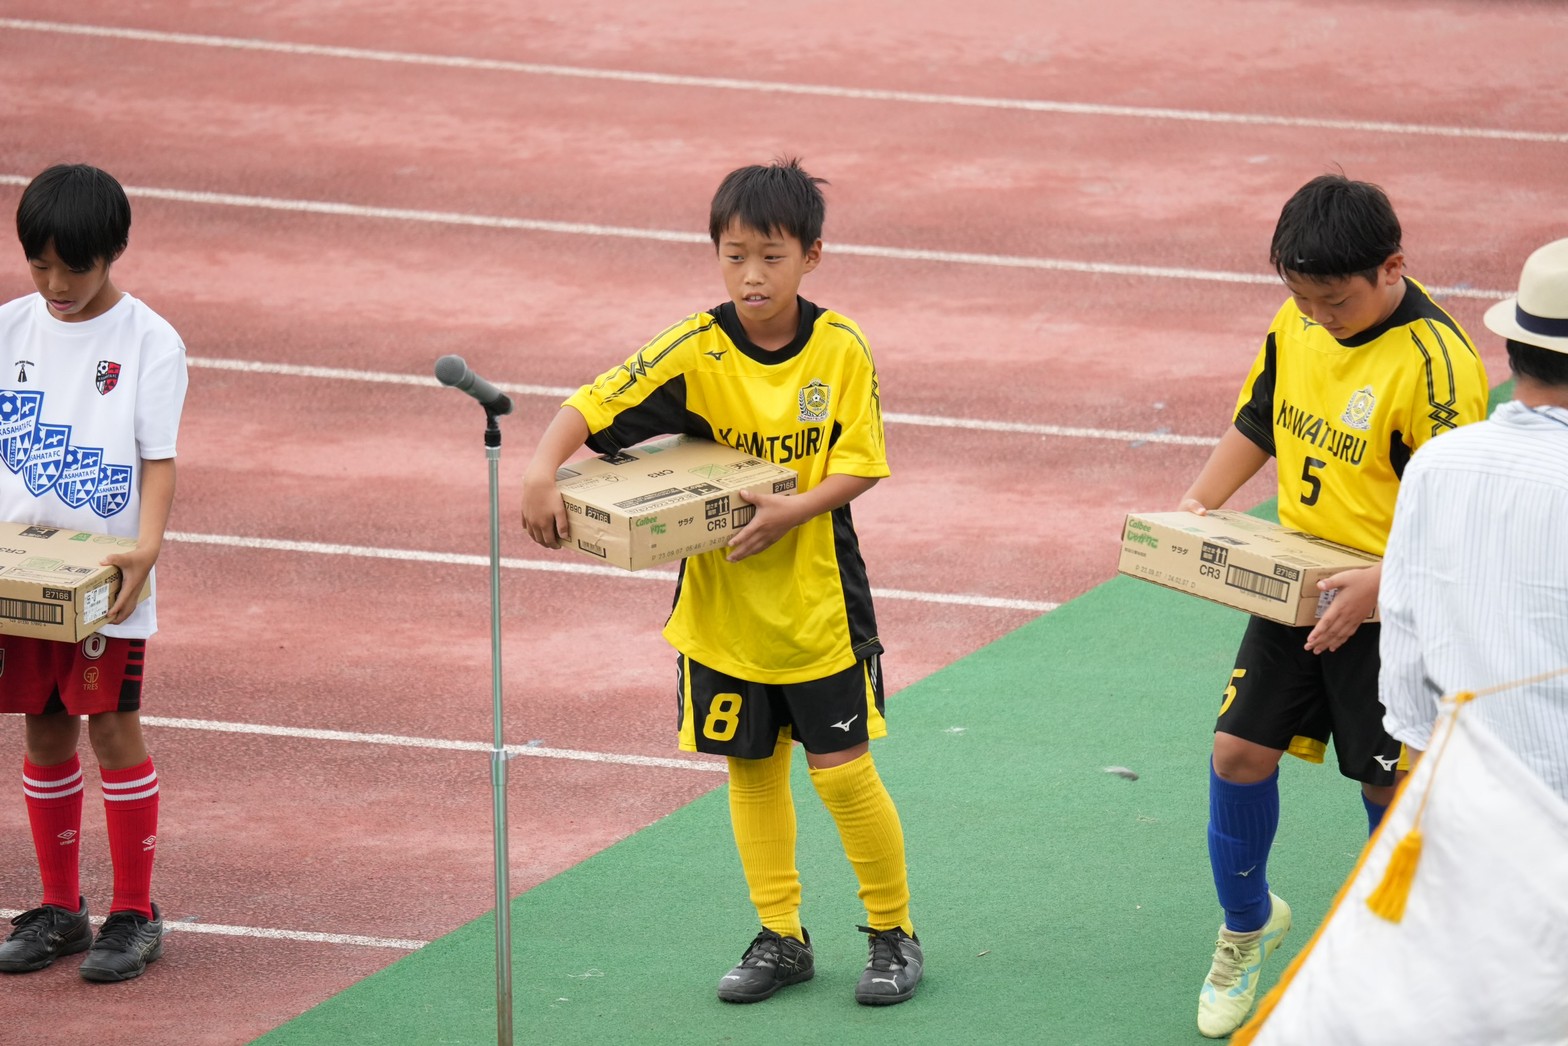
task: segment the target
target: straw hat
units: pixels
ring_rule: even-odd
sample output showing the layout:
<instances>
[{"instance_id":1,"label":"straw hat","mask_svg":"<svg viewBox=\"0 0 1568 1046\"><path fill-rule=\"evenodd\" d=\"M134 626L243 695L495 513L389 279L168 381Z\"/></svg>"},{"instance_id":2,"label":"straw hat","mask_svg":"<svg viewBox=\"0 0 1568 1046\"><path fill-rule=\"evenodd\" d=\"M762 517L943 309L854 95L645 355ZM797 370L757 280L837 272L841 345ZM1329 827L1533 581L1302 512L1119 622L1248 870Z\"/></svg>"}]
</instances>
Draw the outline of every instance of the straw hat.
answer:
<instances>
[{"instance_id":1,"label":"straw hat","mask_svg":"<svg viewBox=\"0 0 1568 1046\"><path fill-rule=\"evenodd\" d=\"M1522 269L1517 296L1497 303L1485 313L1484 322L1489 329L1502 337L1545 349L1568 353L1568 239L1560 239L1539 248L1530 255Z\"/></svg>"}]
</instances>

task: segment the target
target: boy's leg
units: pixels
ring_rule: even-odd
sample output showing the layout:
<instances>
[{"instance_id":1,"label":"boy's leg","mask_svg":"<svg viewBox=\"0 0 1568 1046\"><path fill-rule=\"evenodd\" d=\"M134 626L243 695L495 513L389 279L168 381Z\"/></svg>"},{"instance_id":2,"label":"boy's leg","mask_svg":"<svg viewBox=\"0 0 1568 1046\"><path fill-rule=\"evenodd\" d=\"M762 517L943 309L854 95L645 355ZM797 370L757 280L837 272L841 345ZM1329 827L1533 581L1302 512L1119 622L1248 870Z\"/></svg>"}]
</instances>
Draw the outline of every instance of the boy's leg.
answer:
<instances>
[{"instance_id":1,"label":"boy's leg","mask_svg":"<svg viewBox=\"0 0 1568 1046\"><path fill-rule=\"evenodd\" d=\"M1278 762L1287 749L1319 760L1328 735L1315 656L1302 649L1308 629L1296 629L1255 618L1250 620L1217 719L1210 773L1210 812L1207 834L1212 876L1224 917L1209 970L1199 994L1198 1027L1208 1037L1228 1037L1245 1019L1253 1004L1263 961L1275 950L1292 923L1289 907L1269 890L1266 868L1279 821Z\"/></svg>"},{"instance_id":2,"label":"boy's leg","mask_svg":"<svg viewBox=\"0 0 1568 1046\"><path fill-rule=\"evenodd\" d=\"M160 790L156 769L146 749L137 711L98 714L89 717L89 736L99 760L107 829L114 872L114 891L109 913L134 912L152 920L151 882L156 846Z\"/></svg>"},{"instance_id":3,"label":"boy's leg","mask_svg":"<svg viewBox=\"0 0 1568 1046\"><path fill-rule=\"evenodd\" d=\"M42 903L74 912L80 908L79 860L84 788L81 766L76 750L80 731L80 717L62 712L48 715L27 715L25 721L26 749L23 768L23 790L43 886Z\"/></svg>"},{"instance_id":4,"label":"boy's leg","mask_svg":"<svg viewBox=\"0 0 1568 1046\"><path fill-rule=\"evenodd\" d=\"M79 971L89 981L116 982L137 977L162 954L163 922L159 907L151 900L151 879L157 840L160 790L157 772L144 744L139 711L145 651L145 640L118 639L98 640L91 636L81 644L81 657L93 661L99 688L114 696L114 709L89 715L88 731L99 765L114 876L114 894L109 913Z\"/></svg>"},{"instance_id":5,"label":"boy's leg","mask_svg":"<svg viewBox=\"0 0 1568 1046\"><path fill-rule=\"evenodd\" d=\"M11 920L15 928L0 946L0 972L19 973L43 969L60 956L79 953L91 946L92 934L86 906L79 893L79 848L83 787L80 763L75 750L79 732L79 717L63 713L26 716L26 748L23 767L23 790L44 890L42 905Z\"/></svg>"},{"instance_id":6,"label":"boy's leg","mask_svg":"<svg viewBox=\"0 0 1568 1046\"><path fill-rule=\"evenodd\" d=\"M870 755L869 740L886 734L879 658L873 657L833 677L786 689L798 734L806 748L812 784L834 820L846 855L856 874L869 925L860 929L870 935L870 959L855 992L858 1002L873 1005L903 1002L912 996L923 972L923 954L910 914L910 898L903 832L899 815Z\"/></svg>"},{"instance_id":7,"label":"boy's leg","mask_svg":"<svg viewBox=\"0 0 1568 1046\"><path fill-rule=\"evenodd\" d=\"M801 885L795 859L797 822L790 786L790 771L793 742L787 735L780 737L772 756L765 759L729 758L729 802L733 834L750 893L763 927L781 936L804 940L800 919Z\"/></svg>"},{"instance_id":8,"label":"boy's leg","mask_svg":"<svg viewBox=\"0 0 1568 1046\"><path fill-rule=\"evenodd\" d=\"M796 819L790 787L791 736L776 719L769 687L724 675L681 655L677 662L678 729L681 749L727 756L729 770L732 831L754 905L764 925L743 954L739 963L721 978L717 989L720 1000L741 1003L762 1002L787 985L808 981L815 974L810 939L799 920L801 890L795 862Z\"/></svg>"}]
</instances>

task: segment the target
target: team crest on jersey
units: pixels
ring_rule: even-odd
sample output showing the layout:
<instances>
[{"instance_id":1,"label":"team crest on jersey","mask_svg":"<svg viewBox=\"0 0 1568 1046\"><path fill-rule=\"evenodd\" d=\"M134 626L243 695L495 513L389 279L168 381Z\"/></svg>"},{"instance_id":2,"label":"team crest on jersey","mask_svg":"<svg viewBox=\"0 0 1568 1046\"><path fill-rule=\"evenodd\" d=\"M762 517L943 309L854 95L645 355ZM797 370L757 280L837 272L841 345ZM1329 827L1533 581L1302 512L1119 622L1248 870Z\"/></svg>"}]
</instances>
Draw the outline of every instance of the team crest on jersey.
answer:
<instances>
[{"instance_id":1,"label":"team crest on jersey","mask_svg":"<svg viewBox=\"0 0 1568 1046\"><path fill-rule=\"evenodd\" d=\"M1370 386L1358 390L1352 395L1341 419L1352 428L1362 431L1369 430L1375 407L1375 394Z\"/></svg>"},{"instance_id":2,"label":"team crest on jersey","mask_svg":"<svg viewBox=\"0 0 1568 1046\"><path fill-rule=\"evenodd\" d=\"M31 452L43 396L41 392L0 390L0 456L9 470L15 473L20 470Z\"/></svg>"},{"instance_id":3,"label":"team crest on jersey","mask_svg":"<svg viewBox=\"0 0 1568 1046\"><path fill-rule=\"evenodd\" d=\"M831 392L830 387L821 381L815 379L800 390L798 398L799 406L799 420L805 422L820 422L826 419L829 408Z\"/></svg>"},{"instance_id":4,"label":"team crest on jersey","mask_svg":"<svg viewBox=\"0 0 1568 1046\"><path fill-rule=\"evenodd\" d=\"M55 483L55 491L60 500L72 508L79 508L87 502L98 486L103 455L101 448L82 448L71 446L66 451L61 472Z\"/></svg>"},{"instance_id":5,"label":"team crest on jersey","mask_svg":"<svg viewBox=\"0 0 1568 1046\"><path fill-rule=\"evenodd\" d=\"M28 490L36 497L41 496L53 487L61 473L69 442L70 426L39 423L36 427L36 434L31 453L22 468L22 478Z\"/></svg>"},{"instance_id":6,"label":"team crest on jersey","mask_svg":"<svg viewBox=\"0 0 1568 1046\"><path fill-rule=\"evenodd\" d=\"M106 464L101 467L98 484L88 502L93 511L100 517L107 518L121 511L129 501L131 490L130 483L133 470L128 466Z\"/></svg>"},{"instance_id":7,"label":"team crest on jersey","mask_svg":"<svg viewBox=\"0 0 1568 1046\"><path fill-rule=\"evenodd\" d=\"M101 395L106 395L116 387L121 370L121 364L111 361L101 360L97 362L96 377L96 387Z\"/></svg>"}]
</instances>

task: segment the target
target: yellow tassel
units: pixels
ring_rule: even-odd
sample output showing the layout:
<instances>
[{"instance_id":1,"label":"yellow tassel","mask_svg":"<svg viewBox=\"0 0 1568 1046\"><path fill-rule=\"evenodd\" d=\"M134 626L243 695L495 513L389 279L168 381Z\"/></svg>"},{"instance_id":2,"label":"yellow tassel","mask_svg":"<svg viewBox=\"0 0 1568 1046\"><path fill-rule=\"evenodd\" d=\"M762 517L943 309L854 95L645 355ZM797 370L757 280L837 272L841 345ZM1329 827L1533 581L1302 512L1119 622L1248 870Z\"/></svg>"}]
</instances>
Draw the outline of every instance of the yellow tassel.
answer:
<instances>
[{"instance_id":1,"label":"yellow tassel","mask_svg":"<svg viewBox=\"0 0 1568 1046\"><path fill-rule=\"evenodd\" d=\"M1402 921L1422 850L1422 837L1419 828L1413 828L1395 847L1381 881L1367 898L1367 905L1378 916L1394 923Z\"/></svg>"}]
</instances>

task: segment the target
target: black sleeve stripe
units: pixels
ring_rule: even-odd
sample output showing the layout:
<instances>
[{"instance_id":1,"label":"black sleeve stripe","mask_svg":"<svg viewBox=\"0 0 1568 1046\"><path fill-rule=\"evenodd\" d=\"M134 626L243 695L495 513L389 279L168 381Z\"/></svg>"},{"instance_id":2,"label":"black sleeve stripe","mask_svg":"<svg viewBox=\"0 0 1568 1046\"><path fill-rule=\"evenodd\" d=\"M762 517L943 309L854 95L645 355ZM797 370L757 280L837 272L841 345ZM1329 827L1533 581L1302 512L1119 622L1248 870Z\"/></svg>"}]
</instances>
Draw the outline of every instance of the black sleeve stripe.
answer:
<instances>
[{"instance_id":1,"label":"black sleeve stripe","mask_svg":"<svg viewBox=\"0 0 1568 1046\"><path fill-rule=\"evenodd\" d=\"M1456 428L1455 420L1459 414L1455 406L1457 395L1452 360L1440 327L1428 318L1425 323L1432 337L1446 377L1446 384L1443 392L1439 392L1437 368L1439 361L1427 347L1415 327L1411 328L1412 341L1423 356L1430 418L1432 422L1432 436L1443 430ZM1438 398L1446 393L1446 399Z\"/></svg>"},{"instance_id":2,"label":"black sleeve stripe","mask_svg":"<svg viewBox=\"0 0 1568 1046\"><path fill-rule=\"evenodd\" d=\"M612 401L630 391L646 373L687 340L703 333L712 327L716 321L710 318L708 322L689 331L673 341L651 358L645 358L644 353L653 345L657 343L657 339L637 352L634 358L620 368L626 373L626 381L605 396L606 402Z\"/></svg>"},{"instance_id":3,"label":"black sleeve stripe","mask_svg":"<svg viewBox=\"0 0 1568 1046\"><path fill-rule=\"evenodd\" d=\"M871 403L879 429L883 425L883 421L880 400L879 378L869 348L856 330L849 325L829 320L829 325L844 331L853 338L864 354L871 372L871 382L870 395ZM837 438L837 430L834 434L835 443Z\"/></svg>"},{"instance_id":4,"label":"black sleeve stripe","mask_svg":"<svg viewBox=\"0 0 1568 1046\"><path fill-rule=\"evenodd\" d=\"M1264 367L1253 383L1250 397L1237 412L1234 423L1236 428L1270 456L1275 456L1276 450L1273 425L1277 354L1275 333L1271 331L1266 339Z\"/></svg>"}]
</instances>

